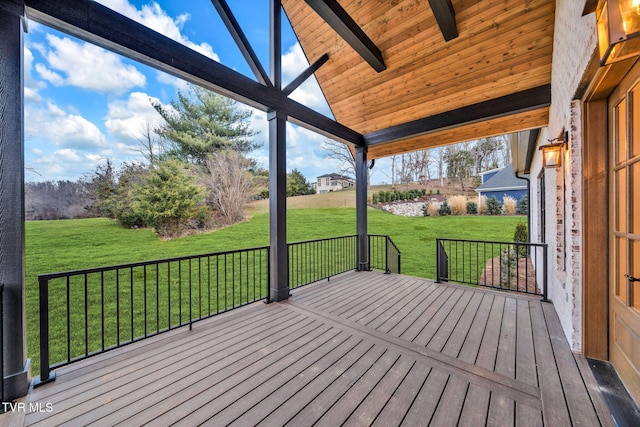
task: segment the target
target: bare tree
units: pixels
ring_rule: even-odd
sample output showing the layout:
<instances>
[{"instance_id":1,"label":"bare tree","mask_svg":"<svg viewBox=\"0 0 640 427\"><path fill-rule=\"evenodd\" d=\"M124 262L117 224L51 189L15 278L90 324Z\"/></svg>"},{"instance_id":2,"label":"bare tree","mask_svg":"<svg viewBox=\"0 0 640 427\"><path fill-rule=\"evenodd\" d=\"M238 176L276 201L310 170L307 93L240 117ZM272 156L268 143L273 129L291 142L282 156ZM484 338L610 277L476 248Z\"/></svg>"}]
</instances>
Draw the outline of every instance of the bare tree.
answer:
<instances>
[{"instance_id":1,"label":"bare tree","mask_svg":"<svg viewBox=\"0 0 640 427\"><path fill-rule=\"evenodd\" d=\"M145 122L141 132L141 136L138 140L142 148L137 151L143 155L152 166L156 166L161 159L164 145L163 145L154 131L152 126L149 122Z\"/></svg>"},{"instance_id":2,"label":"bare tree","mask_svg":"<svg viewBox=\"0 0 640 427\"><path fill-rule=\"evenodd\" d=\"M355 159L351 150L346 144L331 140L325 140L322 145L322 148L328 152L324 156L324 158L336 160L338 163L340 173L347 176L354 177L356 169Z\"/></svg>"},{"instance_id":3,"label":"bare tree","mask_svg":"<svg viewBox=\"0 0 640 427\"><path fill-rule=\"evenodd\" d=\"M208 188L210 204L214 210L218 212L222 224L229 225L242 221L244 217L244 206L254 192L254 181L252 175L248 170L251 162L236 152L230 151L213 153L207 156L206 165L208 172L203 178L204 184Z\"/></svg>"}]
</instances>

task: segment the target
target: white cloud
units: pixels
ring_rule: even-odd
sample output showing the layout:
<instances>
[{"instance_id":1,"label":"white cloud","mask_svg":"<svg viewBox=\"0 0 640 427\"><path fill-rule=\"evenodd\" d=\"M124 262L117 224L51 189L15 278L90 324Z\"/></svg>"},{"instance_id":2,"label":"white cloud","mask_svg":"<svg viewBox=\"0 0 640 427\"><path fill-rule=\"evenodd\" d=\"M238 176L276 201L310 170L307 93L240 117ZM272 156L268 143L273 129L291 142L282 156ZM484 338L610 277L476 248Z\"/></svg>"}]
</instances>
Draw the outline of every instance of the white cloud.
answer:
<instances>
[{"instance_id":1,"label":"white cloud","mask_svg":"<svg viewBox=\"0 0 640 427\"><path fill-rule=\"evenodd\" d=\"M172 86L184 93L188 92L189 85L187 81L178 78L163 72L157 71L157 81L164 84Z\"/></svg>"},{"instance_id":2,"label":"white cloud","mask_svg":"<svg viewBox=\"0 0 640 427\"><path fill-rule=\"evenodd\" d=\"M138 9L127 0L99 0L99 2L115 11L152 29L214 60L219 61L219 57L213 50L210 44L204 42L199 44L191 41L187 36L182 33L183 27L190 17L188 13L181 14L175 18L169 17L157 2L153 1L139 9Z\"/></svg>"},{"instance_id":3,"label":"white cloud","mask_svg":"<svg viewBox=\"0 0 640 427\"><path fill-rule=\"evenodd\" d=\"M143 137L144 130L148 124L152 129L163 121L150 102L160 102L158 98L149 95L141 92L132 92L127 100L119 100L111 102L108 107L108 115L105 124L110 136L117 141L133 142L137 141Z\"/></svg>"},{"instance_id":4,"label":"white cloud","mask_svg":"<svg viewBox=\"0 0 640 427\"><path fill-rule=\"evenodd\" d=\"M43 82L34 80L31 71L32 71L34 58L32 51L25 45L24 50L24 97L26 102L40 102L42 98L38 92L47 85Z\"/></svg>"},{"instance_id":5,"label":"white cloud","mask_svg":"<svg viewBox=\"0 0 640 427\"><path fill-rule=\"evenodd\" d=\"M30 138L41 140L48 141L58 147L64 148L85 149L92 149L105 146L107 142L101 131L92 123L80 115L67 112L52 102L48 102L46 106L38 108L34 107L29 107L25 108L25 134Z\"/></svg>"},{"instance_id":6,"label":"white cloud","mask_svg":"<svg viewBox=\"0 0 640 427\"><path fill-rule=\"evenodd\" d=\"M41 52L48 62L48 66L41 63L36 64L36 70L41 77L55 86L69 85L99 92L113 92L118 94L123 93L135 87L143 87L147 84L145 76L132 65L125 65L119 56L104 49L88 43L74 41L69 38L62 38L48 33L46 37L50 45L50 50L42 48Z\"/></svg>"},{"instance_id":7,"label":"white cloud","mask_svg":"<svg viewBox=\"0 0 640 427\"><path fill-rule=\"evenodd\" d=\"M306 106L330 117L333 117L318 83L314 76L311 76L289 96L295 100ZM309 65L305 56L299 43L290 47L288 51L283 55L282 59L283 79L286 84L294 79L304 71Z\"/></svg>"}]
</instances>

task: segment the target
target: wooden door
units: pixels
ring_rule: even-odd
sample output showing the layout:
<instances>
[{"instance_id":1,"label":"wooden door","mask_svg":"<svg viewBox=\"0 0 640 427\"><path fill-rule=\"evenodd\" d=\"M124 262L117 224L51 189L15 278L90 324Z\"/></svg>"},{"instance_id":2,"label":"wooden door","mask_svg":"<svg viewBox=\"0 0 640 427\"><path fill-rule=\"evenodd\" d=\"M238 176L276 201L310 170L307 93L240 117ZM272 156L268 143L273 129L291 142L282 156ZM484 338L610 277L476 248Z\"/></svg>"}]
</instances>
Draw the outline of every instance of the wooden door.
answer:
<instances>
[{"instance_id":1,"label":"wooden door","mask_svg":"<svg viewBox=\"0 0 640 427\"><path fill-rule=\"evenodd\" d=\"M640 281L635 280L640 278L640 66L636 66L625 78L611 96L609 102L610 143L609 156L609 179L611 191L610 210L610 265L609 296L610 359L634 399L640 403ZM590 209L598 209L598 206L589 206Z\"/></svg>"}]
</instances>

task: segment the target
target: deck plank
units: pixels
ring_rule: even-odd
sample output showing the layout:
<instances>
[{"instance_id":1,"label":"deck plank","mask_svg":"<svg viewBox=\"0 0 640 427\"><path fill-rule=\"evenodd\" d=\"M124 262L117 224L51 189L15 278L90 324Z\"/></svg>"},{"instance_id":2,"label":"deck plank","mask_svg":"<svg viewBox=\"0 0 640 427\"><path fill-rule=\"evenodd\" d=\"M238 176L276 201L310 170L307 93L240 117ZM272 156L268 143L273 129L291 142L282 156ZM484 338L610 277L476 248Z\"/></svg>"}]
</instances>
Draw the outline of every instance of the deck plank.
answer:
<instances>
[{"instance_id":1,"label":"deck plank","mask_svg":"<svg viewBox=\"0 0 640 427\"><path fill-rule=\"evenodd\" d=\"M571 421L562 387L549 336L541 305L532 305L530 310L533 328L534 345L536 357L538 364L538 375L540 383L541 395L541 399L543 407L543 416L545 425L571 425Z\"/></svg>"},{"instance_id":2,"label":"deck plank","mask_svg":"<svg viewBox=\"0 0 640 427\"><path fill-rule=\"evenodd\" d=\"M294 290L288 302L252 304L194 324L193 331L182 328L58 369L56 381L39 388L27 397L29 402L54 402L54 413L27 413L23 425L138 425L142 423L188 425L339 425L488 425L610 425L607 411L593 379L572 354L552 305L528 296L433 282L418 278L373 272L351 272Z\"/></svg>"}]
</instances>

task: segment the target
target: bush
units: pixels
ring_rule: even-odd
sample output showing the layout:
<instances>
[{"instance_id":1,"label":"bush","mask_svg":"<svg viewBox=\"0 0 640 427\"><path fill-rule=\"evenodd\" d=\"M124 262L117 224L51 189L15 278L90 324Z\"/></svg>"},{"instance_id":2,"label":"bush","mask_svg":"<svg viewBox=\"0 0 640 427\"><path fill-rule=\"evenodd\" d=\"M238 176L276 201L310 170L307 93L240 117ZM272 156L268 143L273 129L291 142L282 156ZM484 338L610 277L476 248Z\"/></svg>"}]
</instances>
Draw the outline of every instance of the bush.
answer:
<instances>
[{"instance_id":1,"label":"bush","mask_svg":"<svg viewBox=\"0 0 640 427\"><path fill-rule=\"evenodd\" d=\"M462 215L466 214L466 203L467 201L465 196L459 195L449 197L448 201L449 207L450 205L451 214L456 215Z\"/></svg>"},{"instance_id":2,"label":"bush","mask_svg":"<svg viewBox=\"0 0 640 427\"><path fill-rule=\"evenodd\" d=\"M473 215L478 213L477 203L476 205L476 203L472 201L468 201L466 204L466 213L470 215Z\"/></svg>"},{"instance_id":3,"label":"bush","mask_svg":"<svg viewBox=\"0 0 640 427\"><path fill-rule=\"evenodd\" d=\"M482 215L486 215L488 213L487 206L487 200L486 196L482 195L483 196L479 196L477 210L478 208L478 213Z\"/></svg>"},{"instance_id":4,"label":"bush","mask_svg":"<svg viewBox=\"0 0 640 427\"><path fill-rule=\"evenodd\" d=\"M521 215L528 215L528 197L529 196L525 195L518 201L517 213Z\"/></svg>"},{"instance_id":5,"label":"bush","mask_svg":"<svg viewBox=\"0 0 640 427\"><path fill-rule=\"evenodd\" d=\"M495 196L492 196L491 198L487 200L486 204L487 212L490 215L498 215L502 213L502 209L500 203Z\"/></svg>"},{"instance_id":6,"label":"bush","mask_svg":"<svg viewBox=\"0 0 640 427\"><path fill-rule=\"evenodd\" d=\"M513 241L519 243L528 243L528 237L527 224L521 222L517 224L514 232L514 236ZM526 256L527 248L526 246L518 246L518 254L521 258Z\"/></svg>"},{"instance_id":7,"label":"bush","mask_svg":"<svg viewBox=\"0 0 640 427\"><path fill-rule=\"evenodd\" d=\"M440 207L440 203L436 201L431 201L426 204L427 210L427 215L430 216L438 216L439 214Z\"/></svg>"},{"instance_id":8,"label":"bush","mask_svg":"<svg viewBox=\"0 0 640 427\"><path fill-rule=\"evenodd\" d=\"M451 215L452 213L451 209L446 200L440 206L438 213L440 216L444 216Z\"/></svg>"},{"instance_id":9,"label":"bush","mask_svg":"<svg viewBox=\"0 0 640 427\"><path fill-rule=\"evenodd\" d=\"M373 193L372 196L372 204L374 205L378 205L379 203L379 197L378 193Z\"/></svg>"},{"instance_id":10,"label":"bush","mask_svg":"<svg viewBox=\"0 0 640 427\"><path fill-rule=\"evenodd\" d=\"M194 221L201 223L206 220L207 211L204 192L196 183L195 177L191 174L186 165L177 160L172 159L160 163L157 168L153 169L145 179L145 185L140 187L136 200L141 211L146 218L147 224L153 227L158 235L162 237L177 237Z\"/></svg>"},{"instance_id":11,"label":"bush","mask_svg":"<svg viewBox=\"0 0 640 427\"><path fill-rule=\"evenodd\" d=\"M503 201L503 212L508 215L513 215L516 213L517 207L517 201L512 197L508 196L504 196Z\"/></svg>"}]
</instances>

